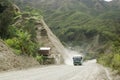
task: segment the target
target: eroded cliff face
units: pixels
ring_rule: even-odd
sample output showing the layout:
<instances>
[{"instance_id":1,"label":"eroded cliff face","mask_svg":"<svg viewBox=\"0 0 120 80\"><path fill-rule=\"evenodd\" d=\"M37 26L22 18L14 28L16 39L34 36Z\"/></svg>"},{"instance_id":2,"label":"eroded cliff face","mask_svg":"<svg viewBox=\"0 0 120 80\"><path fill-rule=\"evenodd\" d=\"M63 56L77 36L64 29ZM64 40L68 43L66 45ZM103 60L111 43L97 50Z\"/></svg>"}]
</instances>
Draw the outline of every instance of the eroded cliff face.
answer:
<instances>
[{"instance_id":1,"label":"eroded cliff face","mask_svg":"<svg viewBox=\"0 0 120 80\"><path fill-rule=\"evenodd\" d=\"M51 53L51 58L52 56L55 60L55 63L58 64L64 63L64 57L67 56L66 53L66 51L64 47L58 38L54 35L50 29L44 21L43 19L39 19L41 20L37 21L37 26L36 24L37 30L36 29L37 35L37 41L39 44L43 44L42 47L50 47L51 48L50 55ZM44 30L46 32L44 34L46 35L42 35L42 31Z\"/></svg>"}]
</instances>

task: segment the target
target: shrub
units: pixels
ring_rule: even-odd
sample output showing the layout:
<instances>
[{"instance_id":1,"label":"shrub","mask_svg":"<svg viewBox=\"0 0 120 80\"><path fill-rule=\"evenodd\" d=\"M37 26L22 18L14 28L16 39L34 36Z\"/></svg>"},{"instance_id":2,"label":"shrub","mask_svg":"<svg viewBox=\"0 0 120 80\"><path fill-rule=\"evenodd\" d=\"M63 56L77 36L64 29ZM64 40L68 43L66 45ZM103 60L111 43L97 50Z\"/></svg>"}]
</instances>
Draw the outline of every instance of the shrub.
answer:
<instances>
[{"instance_id":1,"label":"shrub","mask_svg":"<svg viewBox=\"0 0 120 80\"><path fill-rule=\"evenodd\" d=\"M5 40L6 43L15 50L16 54L26 54L30 56L31 54L32 56L36 55L36 51L38 50L36 50L38 46L36 43L31 40L31 35L26 32L25 32L22 30L17 30L17 28L13 27L11 27L12 32L14 29L15 33L12 33L12 36L15 36L10 38L12 39L9 39Z\"/></svg>"},{"instance_id":2,"label":"shrub","mask_svg":"<svg viewBox=\"0 0 120 80\"><path fill-rule=\"evenodd\" d=\"M16 54L18 54L18 55L22 53L21 50L18 49L20 49L19 42L17 39L18 38L11 38L13 39L9 39L5 40L6 43L11 47L12 47Z\"/></svg>"},{"instance_id":3,"label":"shrub","mask_svg":"<svg viewBox=\"0 0 120 80\"><path fill-rule=\"evenodd\" d=\"M41 64L43 64L44 61L43 56L36 56L36 60Z\"/></svg>"},{"instance_id":4,"label":"shrub","mask_svg":"<svg viewBox=\"0 0 120 80\"><path fill-rule=\"evenodd\" d=\"M117 70L118 70L118 73L120 73L120 54L114 54L111 65L112 69Z\"/></svg>"}]
</instances>

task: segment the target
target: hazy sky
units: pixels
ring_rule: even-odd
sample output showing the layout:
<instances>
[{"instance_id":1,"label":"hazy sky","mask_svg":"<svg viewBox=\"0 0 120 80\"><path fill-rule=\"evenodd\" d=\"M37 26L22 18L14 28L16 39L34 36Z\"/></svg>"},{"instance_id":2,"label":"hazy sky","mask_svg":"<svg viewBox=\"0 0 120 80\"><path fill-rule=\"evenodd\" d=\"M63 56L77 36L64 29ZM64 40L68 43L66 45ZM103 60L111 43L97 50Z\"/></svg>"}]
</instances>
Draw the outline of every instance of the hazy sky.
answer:
<instances>
[{"instance_id":1,"label":"hazy sky","mask_svg":"<svg viewBox=\"0 0 120 80\"><path fill-rule=\"evenodd\" d=\"M108 2L113 0L106 0L104 1L108 1Z\"/></svg>"}]
</instances>

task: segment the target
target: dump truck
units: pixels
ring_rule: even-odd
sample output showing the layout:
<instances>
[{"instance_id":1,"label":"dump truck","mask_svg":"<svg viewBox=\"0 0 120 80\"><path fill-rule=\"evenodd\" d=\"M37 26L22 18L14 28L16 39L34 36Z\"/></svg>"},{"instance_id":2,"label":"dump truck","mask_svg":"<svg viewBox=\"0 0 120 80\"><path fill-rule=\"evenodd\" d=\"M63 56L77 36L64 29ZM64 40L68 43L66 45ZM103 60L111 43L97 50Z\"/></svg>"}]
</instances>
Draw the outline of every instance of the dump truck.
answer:
<instances>
[{"instance_id":1,"label":"dump truck","mask_svg":"<svg viewBox=\"0 0 120 80\"><path fill-rule=\"evenodd\" d=\"M42 64L54 64L55 62L54 58L51 56L51 48L49 47L40 47L38 51L38 55L42 56L43 58L43 62L40 63Z\"/></svg>"}]
</instances>

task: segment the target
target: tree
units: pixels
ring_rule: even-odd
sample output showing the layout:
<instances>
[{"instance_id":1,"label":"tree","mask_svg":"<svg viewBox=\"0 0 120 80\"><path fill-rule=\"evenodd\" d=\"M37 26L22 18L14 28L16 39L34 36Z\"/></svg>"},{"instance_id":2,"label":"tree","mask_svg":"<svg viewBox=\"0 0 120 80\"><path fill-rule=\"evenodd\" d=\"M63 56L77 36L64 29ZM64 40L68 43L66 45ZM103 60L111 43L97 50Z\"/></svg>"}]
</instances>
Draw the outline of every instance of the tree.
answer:
<instances>
[{"instance_id":1,"label":"tree","mask_svg":"<svg viewBox=\"0 0 120 80\"><path fill-rule=\"evenodd\" d=\"M12 4L9 0L1 0L3 1L0 0L0 7L1 5L0 10L0 37L5 38L7 37L7 33L8 27L12 22L15 15L14 8Z\"/></svg>"}]
</instances>

